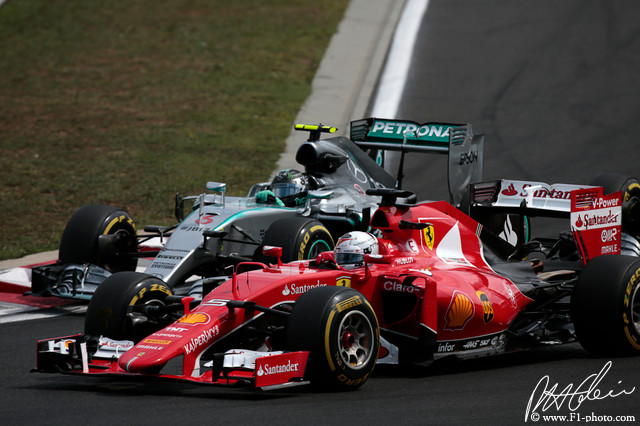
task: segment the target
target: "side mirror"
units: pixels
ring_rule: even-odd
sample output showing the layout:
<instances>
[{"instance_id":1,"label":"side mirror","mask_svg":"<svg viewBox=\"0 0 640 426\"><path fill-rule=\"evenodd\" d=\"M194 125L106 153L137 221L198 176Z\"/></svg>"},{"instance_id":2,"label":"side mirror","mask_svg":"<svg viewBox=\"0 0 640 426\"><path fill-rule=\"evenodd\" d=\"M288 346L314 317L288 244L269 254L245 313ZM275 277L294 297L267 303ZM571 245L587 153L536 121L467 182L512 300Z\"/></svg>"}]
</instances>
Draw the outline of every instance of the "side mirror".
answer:
<instances>
[{"instance_id":1,"label":"side mirror","mask_svg":"<svg viewBox=\"0 0 640 426\"><path fill-rule=\"evenodd\" d=\"M221 204L225 204L226 185L225 183L217 182L207 182L206 186L206 190L214 192L214 195L219 194L221 195ZM202 204L204 205L204 198L203 196ZM215 199L214 197L214 201L215 203Z\"/></svg>"},{"instance_id":2,"label":"side mirror","mask_svg":"<svg viewBox=\"0 0 640 426\"><path fill-rule=\"evenodd\" d=\"M265 256L277 258L277 262L278 266L282 266L283 264L281 260L283 248L282 247L270 246L264 246L262 251Z\"/></svg>"},{"instance_id":3,"label":"side mirror","mask_svg":"<svg viewBox=\"0 0 640 426\"><path fill-rule=\"evenodd\" d=\"M181 196L181 195L178 191L175 195L175 216L178 222L182 222L184 219L184 201Z\"/></svg>"}]
</instances>

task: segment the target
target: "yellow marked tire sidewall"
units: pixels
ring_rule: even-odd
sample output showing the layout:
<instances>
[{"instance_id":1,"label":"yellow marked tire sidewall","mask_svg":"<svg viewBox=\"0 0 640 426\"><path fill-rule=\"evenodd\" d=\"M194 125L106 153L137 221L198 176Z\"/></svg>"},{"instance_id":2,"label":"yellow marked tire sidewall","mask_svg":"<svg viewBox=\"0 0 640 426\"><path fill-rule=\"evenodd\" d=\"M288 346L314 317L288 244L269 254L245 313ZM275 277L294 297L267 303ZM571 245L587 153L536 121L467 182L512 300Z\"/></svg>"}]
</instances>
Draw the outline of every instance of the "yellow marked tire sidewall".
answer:
<instances>
[{"instance_id":1,"label":"yellow marked tire sidewall","mask_svg":"<svg viewBox=\"0 0 640 426\"><path fill-rule=\"evenodd\" d=\"M635 190L640 190L640 184L638 183L631 183L627 188L623 189L623 202L628 202L631 197L632 192Z\"/></svg>"},{"instance_id":2,"label":"yellow marked tire sidewall","mask_svg":"<svg viewBox=\"0 0 640 426\"><path fill-rule=\"evenodd\" d=\"M297 251L297 260L304 260L306 256L305 255L306 250L308 245L317 241L317 238L311 238L318 232L325 232L329 239L332 246L334 245L333 240L328 230L322 225L315 225L305 232Z\"/></svg>"},{"instance_id":3,"label":"yellow marked tire sidewall","mask_svg":"<svg viewBox=\"0 0 640 426\"><path fill-rule=\"evenodd\" d=\"M143 285L139 286L133 294L129 303L129 306L133 306L142 302L155 299L162 300L167 296L173 295L173 293L164 283L160 282L144 282Z\"/></svg>"},{"instance_id":4,"label":"yellow marked tire sidewall","mask_svg":"<svg viewBox=\"0 0 640 426\"><path fill-rule=\"evenodd\" d=\"M136 228L135 224L132 219L128 217L125 215L119 215L111 220L103 232L103 235L108 235L114 226L123 222L124 222L128 223L131 228L133 229L135 235L136 229Z\"/></svg>"},{"instance_id":5,"label":"yellow marked tire sidewall","mask_svg":"<svg viewBox=\"0 0 640 426\"><path fill-rule=\"evenodd\" d=\"M374 330L376 341L371 343L379 346L379 328L376 316L369 302L362 295L358 294L337 303L329 312L326 321L323 335L324 355L326 359L330 374L335 377L338 382L347 387L357 387L363 384L368 378L375 365L375 360L377 359L378 347L373 350L372 358L367 363L373 363L370 369L365 368L357 370L351 369L344 362L339 352L338 335L340 324L342 320L349 312L362 306L366 307L362 312L370 322ZM367 315L367 307L371 315Z\"/></svg>"},{"instance_id":6,"label":"yellow marked tire sidewall","mask_svg":"<svg viewBox=\"0 0 640 426\"><path fill-rule=\"evenodd\" d=\"M622 322L625 335L631 346L637 350L640 350L640 336L634 326L633 319L633 302L632 297L640 297L640 295L636 294L640 289L637 288L640 284L640 267L630 277L625 287L622 312Z\"/></svg>"}]
</instances>

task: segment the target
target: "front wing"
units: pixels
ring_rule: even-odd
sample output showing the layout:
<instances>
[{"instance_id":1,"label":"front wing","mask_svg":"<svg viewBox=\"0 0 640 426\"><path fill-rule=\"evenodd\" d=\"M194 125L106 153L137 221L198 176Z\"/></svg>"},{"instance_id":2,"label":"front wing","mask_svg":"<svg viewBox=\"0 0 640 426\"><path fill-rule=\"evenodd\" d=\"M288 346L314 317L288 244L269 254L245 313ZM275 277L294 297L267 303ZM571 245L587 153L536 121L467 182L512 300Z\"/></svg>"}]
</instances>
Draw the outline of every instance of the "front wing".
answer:
<instances>
[{"instance_id":1,"label":"front wing","mask_svg":"<svg viewBox=\"0 0 640 426\"><path fill-rule=\"evenodd\" d=\"M105 376L112 375L135 377L153 377L186 381L194 383L232 386L243 385L258 389L269 390L306 384L310 383L306 376L309 353L305 351L293 352L265 352L236 349L214 355L214 360L204 365L208 367L199 375L169 374L161 371L156 374L150 373L129 373L118 365L118 358L125 352L133 348L133 341L116 341L101 337L98 350L88 349L88 345L82 334L61 337L41 340L37 342L37 365L33 372L70 374L75 375Z\"/></svg>"}]
</instances>

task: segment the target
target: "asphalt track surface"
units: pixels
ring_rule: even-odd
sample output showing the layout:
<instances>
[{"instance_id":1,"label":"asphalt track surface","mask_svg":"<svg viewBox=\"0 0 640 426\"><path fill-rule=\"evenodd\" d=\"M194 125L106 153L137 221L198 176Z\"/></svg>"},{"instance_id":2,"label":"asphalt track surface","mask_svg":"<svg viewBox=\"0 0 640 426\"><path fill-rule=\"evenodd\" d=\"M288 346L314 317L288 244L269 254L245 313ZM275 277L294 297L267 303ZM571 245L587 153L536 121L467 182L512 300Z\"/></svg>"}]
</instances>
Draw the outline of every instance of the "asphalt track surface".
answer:
<instances>
[{"instance_id":1,"label":"asphalt track surface","mask_svg":"<svg viewBox=\"0 0 640 426\"><path fill-rule=\"evenodd\" d=\"M611 170L633 175L639 174L636 154L640 131L637 120L640 113L640 6L637 2L581 1L514 2L431 0L419 34L414 60L397 117L422 121L471 122L478 133L485 133L485 178L515 178L568 183L586 182L597 172ZM584 424L586 416L633 416L640 420L640 372L638 358L601 359L591 357L576 344L476 360L437 363L420 372L378 367L363 389L350 393L326 394L300 388L296 391L259 393L154 381L148 382L33 374L28 373L35 363L35 340L83 330L83 316L78 314L0 325L3 348L0 352L0 417L2 424L302 424L523 424L529 399L538 382L547 375L556 393L591 382L609 360L613 363L597 387L603 393L624 394L583 401L570 412L568 400L562 400L542 414L577 414ZM442 159L410 158L405 187L416 190L422 199L447 198ZM554 424L562 421L531 421L527 424Z\"/></svg>"}]
</instances>

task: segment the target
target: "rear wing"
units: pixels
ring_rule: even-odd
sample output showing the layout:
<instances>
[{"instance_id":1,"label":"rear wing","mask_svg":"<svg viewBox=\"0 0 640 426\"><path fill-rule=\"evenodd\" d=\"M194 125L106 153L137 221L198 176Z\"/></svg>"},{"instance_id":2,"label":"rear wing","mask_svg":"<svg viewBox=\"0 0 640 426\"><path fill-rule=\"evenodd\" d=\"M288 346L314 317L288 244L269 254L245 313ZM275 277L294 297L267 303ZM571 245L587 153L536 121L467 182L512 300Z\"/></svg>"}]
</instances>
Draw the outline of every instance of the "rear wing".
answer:
<instances>
[{"instance_id":1,"label":"rear wing","mask_svg":"<svg viewBox=\"0 0 640 426\"><path fill-rule=\"evenodd\" d=\"M484 135L474 135L471 125L430 122L420 124L414 121L371 118L351 121L350 139L361 148L377 150L376 160L382 167L384 161L381 152L386 151L398 151L402 153L398 174L397 187L401 187L402 179L404 154L408 152L416 152L444 154L448 156L448 179L449 191L452 204L459 207L468 200L469 184L482 180Z\"/></svg>"},{"instance_id":2,"label":"rear wing","mask_svg":"<svg viewBox=\"0 0 640 426\"><path fill-rule=\"evenodd\" d=\"M537 182L504 179L490 182L474 182L471 186L471 208L491 207L493 211L498 211L515 214L519 213L531 216L560 217L568 217L571 212L571 192L577 190L595 188L589 185L561 184L549 184L542 182Z\"/></svg>"},{"instance_id":3,"label":"rear wing","mask_svg":"<svg viewBox=\"0 0 640 426\"><path fill-rule=\"evenodd\" d=\"M587 185L557 184L511 180L500 180L491 182L479 182L471 185L470 215L484 225L496 224L500 214L512 215L518 218L516 222L508 225L518 234L515 243L518 250L528 241L524 234L528 227L525 223L525 217L551 217L569 219L569 227L583 265L596 256L610 254L620 254L621 247L622 203L621 191L605 195L602 187ZM501 230L492 229L496 234Z\"/></svg>"}]
</instances>

